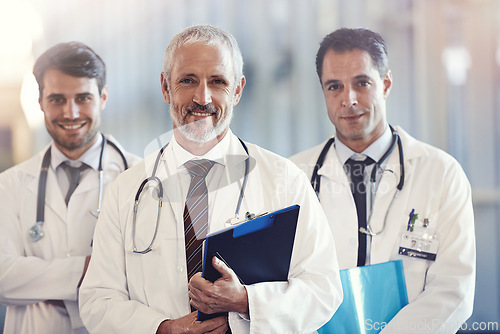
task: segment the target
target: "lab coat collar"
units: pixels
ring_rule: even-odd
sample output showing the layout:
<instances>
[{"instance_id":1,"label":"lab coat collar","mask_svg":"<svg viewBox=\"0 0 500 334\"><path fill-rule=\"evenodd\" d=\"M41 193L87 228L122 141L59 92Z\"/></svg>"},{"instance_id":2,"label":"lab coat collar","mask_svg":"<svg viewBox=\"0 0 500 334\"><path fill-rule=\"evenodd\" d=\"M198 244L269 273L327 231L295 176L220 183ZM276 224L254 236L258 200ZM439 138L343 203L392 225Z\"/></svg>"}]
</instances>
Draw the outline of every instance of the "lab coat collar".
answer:
<instances>
[{"instance_id":1,"label":"lab coat collar","mask_svg":"<svg viewBox=\"0 0 500 334\"><path fill-rule=\"evenodd\" d=\"M318 170L318 175L332 180L332 182L341 183L348 185L348 179L344 169L343 164L340 160L335 147L332 145L326 155L323 165ZM324 147L325 142L321 147Z\"/></svg>"},{"instance_id":2,"label":"lab coat collar","mask_svg":"<svg viewBox=\"0 0 500 334\"><path fill-rule=\"evenodd\" d=\"M398 133L401 139L403 147L405 168L406 178L412 173L412 160L428 155L425 143L424 145L411 136L399 126L395 126L394 128ZM329 178L336 182L348 182L348 180L337 152L338 147L330 149L325 158L324 164L318 171L318 175L324 176ZM383 167L396 171L399 178L399 158L397 145L387 161L387 164ZM326 142L321 146L322 148Z\"/></svg>"},{"instance_id":3,"label":"lab coat collar","mask_svg":"<svg viewBox=\"0 0 500 334\"><path fill-rule=\"evenodd\" d=\"M346 161L354 155L361 155L369 157L375 161L379 161L391 145L392 141L392 133L387 123L386 128L383 134L378 138L360 154L356 153L347 146L340 140L336 137L335 146L336 150L339 157L339 161L344 165Z\"/></svg>"},{"instance_id":4,"label":"lab coat collar","mask_svg":"<svg viewBox=\"0 0 500 334\"><path fill-rule=\"evenodd\" d=\"M32 181L28 184L28 188L36 197L38 190L38 182L43 158L47 151L51 146L49 143L46 147L35 156L24 163L24 164L20 165L21 170L32 177ZM52 168L49 168L53 170Z\"/></svg>"},{"instance_id":5,"label":"lab coat collar","mask_svg":"<svg viewBox=\"0 0 500 334\"><path fill-rule=\"evenodd\" d=\"M224 166L224 171L220 181L220 185L224 189L219 189L213 211L211 221L216 224L210 227L211 231L217 230L221 228L227 219L233 217L227 215L228 207L235 208L239 197L239 192L244 173L244 163L248 156L238 138L229 130L226 134L222 141L217 144L212 150L202 157L196 157L191 155L176 143L173 137L163 154L156 174L162 182L165 189L179 189L180 185L178 175L186 172L182 163L194 157L199 158L216 159L218 163ZM167 192L168 200L171 206L177 221L182 221L182 215L184 203L184 199L181 192ZM146 175L150 176L152 172L158 151L145 159L146 167ZM179 153L184 156L182 161L175 161L179 158L174 154ZM245 194L251 193L251 186L249 181ZM250 169L251 173L249 179L254 175L254 171ZM244 214L244 203L240 211Z\"/></svg>"},{"instance_id":6,"label":"lab coat collar","mask_svg":"<svg viewBox=\"0 0 500 334\"><path fill-rule=\"evenodd\" d=\"M169 146L171 146L170 151L174 155L176 163L176 170L184 169L184 165L187 161L197 159L208 159L227 167L234 166L243 162L248 157L237 137L236 137L229 128L227 132L220 142L215 145L212 149L202 156L196 156L181 147L179 143L175 140L175 136L173 136ZM166 160L166 154L161 158Z\"/></svg>"},{"instance_id":7,"label":"lab coat collar","mask_svg":"<svg viewBox=\"0 0 500 334\"><path fill-rule=\"evenodd\" d=\"M427 156L428 152L426 149L427 144L422 144L424 143L418 141L407 133L407 132L398 126L393 127L398 133L402 141L404 154L404 158L405 162L411 163L411 161L420 157Z\"/></svg>"}]
</instances>

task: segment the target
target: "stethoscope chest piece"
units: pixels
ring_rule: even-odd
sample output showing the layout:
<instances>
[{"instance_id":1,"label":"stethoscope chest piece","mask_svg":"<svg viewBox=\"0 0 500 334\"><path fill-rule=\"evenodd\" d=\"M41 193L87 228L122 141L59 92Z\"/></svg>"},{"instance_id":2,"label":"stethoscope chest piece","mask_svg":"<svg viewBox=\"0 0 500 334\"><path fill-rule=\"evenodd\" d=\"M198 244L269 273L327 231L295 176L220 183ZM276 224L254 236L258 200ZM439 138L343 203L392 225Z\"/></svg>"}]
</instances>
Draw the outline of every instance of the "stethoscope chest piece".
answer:
<instances>
[{"instance_id":1,"label":"stethoscope chest piece","mask_svg":"<svg viewBox=\"0 0 500 334\"><path fill-rule=\"evenodd\" d=\"M29 233L29 237L32 242L36 242L40 240L44 235L43 229L42 226L43 222L39 221L38 221L30 228Z\"/></svg>"}]
</instances>

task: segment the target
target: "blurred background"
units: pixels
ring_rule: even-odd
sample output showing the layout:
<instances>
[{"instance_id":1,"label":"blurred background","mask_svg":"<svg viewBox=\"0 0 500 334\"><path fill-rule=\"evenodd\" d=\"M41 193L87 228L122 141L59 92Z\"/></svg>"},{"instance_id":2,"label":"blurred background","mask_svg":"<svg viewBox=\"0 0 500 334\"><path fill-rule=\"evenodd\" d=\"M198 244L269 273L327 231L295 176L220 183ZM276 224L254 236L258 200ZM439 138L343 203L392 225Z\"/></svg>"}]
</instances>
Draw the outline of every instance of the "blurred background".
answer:
<instances>
[{"instance_id":1,"label":"blurred background","mask_svg":"<svg viewBox=\"0 0 500 334\"><path fill-rule=\"evenodd\" d=\"M461 163L470 180L473 190L477 244L477 283L474 314L464 328L480 323L473 332L497 331L500 318L500 249L498 241L500 234L500 75L500 0L148 0L139 1L131 0L0 0L0 172L28 158L45 147L50 140L43 123L43 115L37 105L37 87L31 72L34 60L45 50L57 43L78 40L91 46L106 62L110 97L107 108L102 115L102 131L114 136L128 150L143 156L154 141L172 129L168 106L162 99L160 85L163 52L171 37L186 26L199 23L213 24L229 30L239 42L244 58L247 81L242 100L236 109L232 129L241 138L287 156L320 143L333 134L333 127L328 119L314 64L316 52L322 37L340 27L365 27L377 31L386 39L394 83L388 102L388 121L394 125L400 125L415 137L447 151ZM0 308L0 330L2 325Z\"/></svg>"}]
</instances>

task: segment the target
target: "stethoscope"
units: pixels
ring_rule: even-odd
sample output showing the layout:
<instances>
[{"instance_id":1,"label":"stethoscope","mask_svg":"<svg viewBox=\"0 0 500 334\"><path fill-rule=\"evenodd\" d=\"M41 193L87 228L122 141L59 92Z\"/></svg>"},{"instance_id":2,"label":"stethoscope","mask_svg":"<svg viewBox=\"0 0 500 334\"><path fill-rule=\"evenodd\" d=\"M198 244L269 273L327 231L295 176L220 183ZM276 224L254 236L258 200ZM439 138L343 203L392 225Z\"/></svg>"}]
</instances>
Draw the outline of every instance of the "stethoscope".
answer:
<instances>
[{"instance_id":1,"label":"stethoscope","mask_svg":"<svg viewBox=\"0 0 500 334\"><path fill-rule=\"evenodd\" d=\"M396 198L404 185L405 170L404 167L404 157L402 143L399 135L393 127L389 125L393 137L391 145L388 149L375 165L371 172L370 181L370 213L367 222L367 228L362 227L358 230L362 233L373 236L380 234L385 228L388 215ZM395 193L386 212L382 227L379 231L375 232L372 229L370 224L373 211L373 204L376 191L376 186L377 182L376 178L378 169L381 169L382 164L392 152L395 147L397 143L399 153L400 177ZM318 174L318 170L322 167L326 156L331 146L335 142L335 137L333 137L328 140L319 156L313 171L311 179L311 183L319 199L320 185L321 178Z\"/></svg>"},{"instance_id":2,"label":"stethoscope","mask_svg":"<svg viewBox=\"0 0 500 334\"><path fill-rule=\"evenodd\" d=\"M151 176L144 179L139 187L134 200L132 227L132 235L133 253L140 254L146 254L152 251L154 243L156 239L159 225L161 208L162 208L164 188L162 182L156 175L156 174L160 159L169 143L166 143L159 151L157 155ZM141 195L144 189L149 182L153 182L156 183L158 202L155 230L150 243L145 249L139 250L136 246L135 239L137 214ZM245 144L240 138L238 138L248 156L248 157L245 161L245 173L243 183L240 189L240 193L235 212L235 217L227 220L226 224L235 225L239 220L239 214L249 174L250 161L250 157L247 146ZM255 216L247 212L247 218L252 218Z\"/></svg>"},{"instance_id":3,"label":"stethoscope","mask_svg":"<svg viewBox=\"0 0 500 334\"><path fill-rule=\"evenodd\" d=\"M49 147L44 156L42 162L38 186L37 205L36 222L30 229L28 233L32 242L38 242L44 235L43 227L44 221L45 200L46 194L46 190L47 176L51 158L51 148ZM128 163L123 153L116 144L108 140L102 133L102 139L98 170L99 174L99 183L98 206L97 211L89 210L92 215L98 219L101 209L103 194L103 178L104 174L103 169L103 156L104 150L107 144L114 148L119 154L123 162L125 170L128 169Z\"/></svg>"}]
</instances>

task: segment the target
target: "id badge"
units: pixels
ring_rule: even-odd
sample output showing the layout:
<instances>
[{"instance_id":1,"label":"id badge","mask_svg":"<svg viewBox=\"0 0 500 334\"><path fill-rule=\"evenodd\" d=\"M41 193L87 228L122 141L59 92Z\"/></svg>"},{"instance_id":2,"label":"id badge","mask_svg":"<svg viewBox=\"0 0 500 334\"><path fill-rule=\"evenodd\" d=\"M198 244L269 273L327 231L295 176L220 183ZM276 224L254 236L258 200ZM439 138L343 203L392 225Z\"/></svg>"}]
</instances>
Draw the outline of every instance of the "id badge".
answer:
<instances>
[{"instance_id":1,"label":"id badge","mask_svg":"<svg viewBox=\"0 0 500 334\"><path fill-rule=\"evenodd\" d=\"M399 249L399 254L424 260L435 261L439 244L439 239L438 237L429 226L431 224L427 218L422 221L418 220L418 214L414 214L410 213L410 221L407 230L402 234Z\"/></svg>"}]
</instances>

